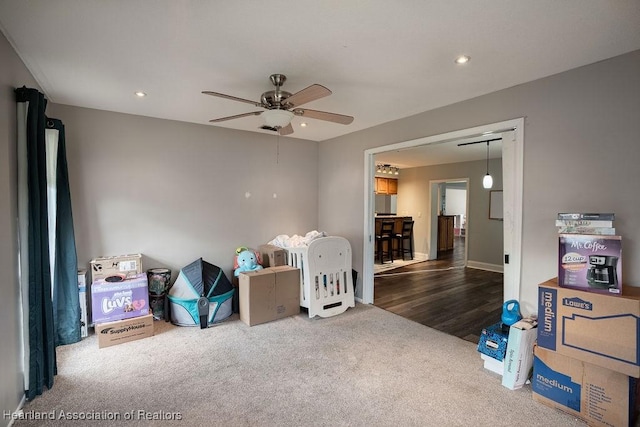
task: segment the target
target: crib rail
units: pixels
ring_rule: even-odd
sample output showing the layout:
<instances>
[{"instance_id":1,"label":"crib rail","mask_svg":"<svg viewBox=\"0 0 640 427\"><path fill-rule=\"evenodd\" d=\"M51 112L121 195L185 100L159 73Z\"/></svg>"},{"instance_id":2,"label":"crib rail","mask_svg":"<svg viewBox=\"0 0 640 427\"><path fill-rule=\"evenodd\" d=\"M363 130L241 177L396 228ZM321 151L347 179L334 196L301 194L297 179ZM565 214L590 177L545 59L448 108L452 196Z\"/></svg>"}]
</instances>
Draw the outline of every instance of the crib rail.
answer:
<instances>
[{"instance_id":1,"label":"crib rail","mask_svg":"<svg viewBox=\"0 0 640 427\"><path fill-rule=\"evenodd\" d=\"M330 236L316 239L307 247L287 248L289 265L300 270L300 282L301 286L300 299L300 305L308 309L309 317L330 317L341 313L355 306L352 272L352 257L350 244L344 237Z\"/></svg>"}]
</instances>

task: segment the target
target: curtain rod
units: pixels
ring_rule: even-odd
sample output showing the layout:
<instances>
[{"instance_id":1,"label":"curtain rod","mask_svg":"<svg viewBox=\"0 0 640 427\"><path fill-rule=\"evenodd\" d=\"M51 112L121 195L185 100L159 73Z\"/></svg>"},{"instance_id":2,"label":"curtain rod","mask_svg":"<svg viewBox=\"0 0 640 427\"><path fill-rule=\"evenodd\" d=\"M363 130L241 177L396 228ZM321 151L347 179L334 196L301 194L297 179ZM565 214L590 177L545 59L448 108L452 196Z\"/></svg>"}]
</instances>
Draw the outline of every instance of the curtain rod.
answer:
<instances>
[{"instance_id":1,"label":"curtain rod","mask_svg":"<svg viewBox=\"0 0 640 427\"><path fill-rule=\"evenodd\" d=\"M502 140L502 138L495 138L493 139L486 140L471 142L469 142L457 144L458 146L462 146L475 144L482 143L486 143L499 140Z\"/></svg>"}]
</instances>

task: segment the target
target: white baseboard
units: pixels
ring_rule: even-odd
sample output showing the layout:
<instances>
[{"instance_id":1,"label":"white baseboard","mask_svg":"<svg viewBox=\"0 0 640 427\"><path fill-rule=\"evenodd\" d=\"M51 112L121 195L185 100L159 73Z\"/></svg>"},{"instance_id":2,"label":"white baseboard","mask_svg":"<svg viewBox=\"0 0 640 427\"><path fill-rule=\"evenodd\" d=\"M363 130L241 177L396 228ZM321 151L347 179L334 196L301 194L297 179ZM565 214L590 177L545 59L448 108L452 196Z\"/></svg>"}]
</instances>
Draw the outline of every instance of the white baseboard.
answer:
<instances>
[{"instance_id":1,"label":"white baseboard","mask_svg":"<svg viewBox=\"0 0 640 427\"><path fill-rule=\"evenodd\" d=\"M428 254L419 252L414 252L414 259L423 260L428 260Z\"/></svg>"},{"instance_id":2,"label":"white baseboard","mask_svg":"<svg viewBox=\"0 0 640 427\"><path fill-rule=\"evenodd\" d=\"M478 269L488 271L500 273L504 273L504 266L502 265L498 265L468 260L466 266L470 268Z\"/></svg>"},{"instance_id":3,"label":"white baseboard","mask_svg":"<svg viewBox=\"0 0 640 427\"><path fill-rule=\"evenodd\" d=\"M20 402L19 402L18 406L14 412L14 414L17 414L22 411L22 409L26 401L26 396L24 393L23 395ZM8 424L7 423L7 427L11 427L14 424L15 418L12 417Z\"/></svg>"}]
</instances>

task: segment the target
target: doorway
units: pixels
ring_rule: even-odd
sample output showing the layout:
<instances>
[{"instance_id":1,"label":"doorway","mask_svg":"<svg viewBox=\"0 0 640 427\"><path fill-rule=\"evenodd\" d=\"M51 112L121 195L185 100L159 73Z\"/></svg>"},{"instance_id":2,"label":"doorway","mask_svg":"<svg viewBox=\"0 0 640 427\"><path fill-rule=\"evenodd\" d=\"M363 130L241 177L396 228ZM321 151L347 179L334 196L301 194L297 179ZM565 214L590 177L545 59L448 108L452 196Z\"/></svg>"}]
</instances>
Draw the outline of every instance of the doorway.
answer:
<instances>
[{"instance_id":1,"label":"doorway","mask_svg":"<svg viewBox=\"0 0 640 427\"><path fill-rule=\"evenodd\" d=\"M465 267L467 263L467 241L466 236L468 212L468 196L469 178L462 178L460 179L434 180L429 182L430 204L430 220L431 224L430 228L428 260L433 260L437 259L441 245L439 241L441 237L439 230L439 216L452 216L453 221L452 234L451 239L454 246L451 249L458 245L465 246L462 248L458 248L458 259L462 255Z\"/></svg>"},{"instance_id":2,"label":"doorway","mask_svg":"<svg viewBox=\"0 0 640 427\"><path fill-rule=\"evenodd\" d=\"M374 303L374 280L373 276L374 248L374 205L372 184L375 170L374 166L375 154L415 147L434 146L441 144L456 143L465 139L482 137L488 135L501 135L503 140L502 155L504 218L503 224L504 238L504 272L503 299L519 299L520 292L521 272L522 205L523 167L524 118L510 120L476 127L365 150L365 187L364 200L365 206L363 254L363 282L361 302L369 304Z\"/></svg>"}]
</instances>

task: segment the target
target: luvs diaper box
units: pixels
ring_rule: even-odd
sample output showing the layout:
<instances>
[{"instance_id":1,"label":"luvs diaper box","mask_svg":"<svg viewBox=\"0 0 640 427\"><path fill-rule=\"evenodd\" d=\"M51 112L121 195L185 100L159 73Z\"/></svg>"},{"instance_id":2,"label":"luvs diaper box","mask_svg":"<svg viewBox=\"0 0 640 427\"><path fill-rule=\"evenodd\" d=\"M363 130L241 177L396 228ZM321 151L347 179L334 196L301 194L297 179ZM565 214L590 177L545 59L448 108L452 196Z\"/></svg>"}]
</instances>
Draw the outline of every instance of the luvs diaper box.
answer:
<instances>
[{"instance_id":1,"label":"luvs diaper box","mask_svg":"<svg viewBox=\"0 0 640 427\"><path fill-rule=\"evenodd\" d=\"M149 314L147 274L142 273L134 276L129 279L110 282L110 278L96 280L91 287L92 313L93 323L98 323L109 322L141 316Z\"/></svg>"}]
</instances>

